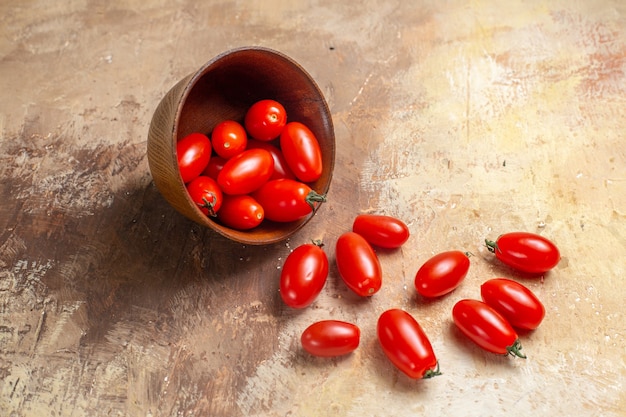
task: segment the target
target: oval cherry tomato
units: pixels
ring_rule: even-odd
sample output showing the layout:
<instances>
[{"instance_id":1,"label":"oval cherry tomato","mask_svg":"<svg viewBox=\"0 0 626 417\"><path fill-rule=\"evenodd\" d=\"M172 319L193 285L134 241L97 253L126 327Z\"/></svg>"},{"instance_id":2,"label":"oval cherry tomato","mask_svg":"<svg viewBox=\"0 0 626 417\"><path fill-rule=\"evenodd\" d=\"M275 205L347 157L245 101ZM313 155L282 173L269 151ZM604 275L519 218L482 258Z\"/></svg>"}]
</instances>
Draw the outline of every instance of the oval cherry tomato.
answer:
<instances>
[{"instance_id":1,"label":"oval cherry tomato","mask_svg":"<svg viewBox=\"0 0 626 417\"><path fill-rule=\"evenodd\" d=\"M560 260L560 254L556 245L549 240L537 234L526 232L514 232L501 235L495 242L487 240L485 240L487 247L500 261L509 266L520 271L533 274L541 274L548 271L556 266Z\"/></svg>"},{"instance_id":2,"label":"oval cherry tomato","mask_svg":"<svg viewBox=\"0 0 626 417\"><path fill-rule=\"evenodd\" d=\"M223 194L217 182L211 178L204 176L198 176L187 185L187 189L191 198L205 215L215 216L220 209L223 202Z\"/></svg>"},{"instance_id":3,"label":"oval cherry tomato","mask_svg":"<svg viewBox=\"0 0 626 417\"><path fill-rule=\"evenodd\" d=\"M249 149L235 156L228 160L218 175L217 181L225 194L235 195L248 194L256 190L269 180L273 171L273 159L271 155L268 151L261 149Z\"/></svg>"},{"instance_id":4,"label":"oval cherry tomato","mask_svg":"<svg viewBox=\"0 0 626 417\"><path fill-rule=\"evenodd\" d=\"M378 257L368 242L361 236L353 232L346 232L339 237L336 243L336 262L340 276L349 288L357 294L361 296L370 296L378 292L382 284L382 270Z\"/></svg>"},{"instance_id":5,"label":"oval cherry tomato","mask_svg":"<svg viewBox=\"0 0 626 417\"><path fill-rule=\"evenodd\" d=\"M515 281L504 278L494 278L483 283L480 290L483 301L501 314L513 327L530 330L535 329L539 326L545 315L545 308L541 302L530 289Z\"/></svg>"},{"instance_id":6,"label":"oval cherry tomato","mask_svg":"<svg viewBox=\"0 0 626 417\"><path fill-rule=\"evenodd\" d=\"M209 161L207 166L201 174L217 180L219 173L225 164L227 160L219 156L212 156Z\"/></svg>"},{"instance_id":7,"label":"oval cherry tomato","mask_svg":"<svg viewBox=\"0 0 626 417\"><path fill-rule=\"evenodd\" d=\"M353 224L353 231L362 236L371 244L383 248L398 248L408 240L409 236L409 230L405 223L394 217L382 215L366 214L361 214L355 217Z\"/></svg>"},{"instance_id":8,"label":"oval cherry tomato","mask_svg":"<svg viewBox=\"0 0 626 417\"><path fill-rule=\"evenodd\" d=\"M211 134L211 143L214 151L223 158L228 159L244 151L247 145L247 135L243 126L237 122L232 120L225 120L216 125Z\"/></svg>"},{"instance_id":9,"label":"oval cherry tomato","mask_svg":"<svg viewBox=\"0 0 626 417\"><path fill-rule=\"evenodd\" d=\"M282 153L279 148L267 142L264 142L252 139L253 140L248 140L248 149L258 149L258 148L267 150L272 156L274 160L274 171L270 179L282 179L280 178L296 179L295 175L291 171Z\"/></svg>"},{"instance_id":10,"label":"oval cherry tomato","mask_svg":"<svg viewBox=\"0 0 626 417\"><path fill-rule=\"evenodd\" d=\"M276 180L270 180L252 194L263 207L265 211L265 218L277 222L289 222L301 219L312 213L316 203L320 203L326 201L326 197L315 192L307 185L298 181L287 179L280 179Z\"/></svg>"},{"instance_id":11,"label":"oval cherry tomato","mask_svg":"<svg viewBox=\"0 0 626 417\"><path fill-rule=\"evenodd\" d=\"M456 326L471 340L483 349L490 352L503 355L510 354L523 358L527 358L521 351L522 347L517 334L510 324L498 312L482 301L468 299L464 299L457 302L454 306L452 312L453 320Z\"/></svg>"},{"instance_id":12,"label":"oval cherry tomato","mask_svg":"<svg viewBox=\"0 0 626 417\"><path fill-rule=\"evenodd\" d=\"M177 142L176 147L177 158L180 174L184 183L188 183L201 174L207 165L211 156L212 149L210 141L206 135L199 133L192 133Z\"/></svg>"},{"instance_id":13,"label":"oval cherry tomato","mask_svg":"<svg viewBox=\"0 0 626 417\"><path fill-rule=\"evenodd\" d=\"M223 224L228 227L239 230L248 230L257 226L263 221L264 217L263 207L252 197L248 195L233 195L235 196L224 195L222 205L217 214L218 220Z\"/></svg>"},{"instance_id":14,"label":"oval cherry tomato","mask_svg":"<svg viewBox=\"0 0 626 417\"><path fill-rule=\"evenodd\" d=\"M310 305L317 297L322 290L326 281L328 275L329 267L327 256L321 247L321 242L317 243L305 244L299 246L292 252L288 256L285 261L281 272L280 281L280 294L285 304L293 308L304 308Z\"/></svg>"},{"instance_id":15,"label":"oval cherry tomato","mask_svg":"<svg viewBox=\"0 0 626 417\"><path fill-rule=\"evenodd\" d=\"M315 181L321 177L322 171L322 153L318 142L315 136L311 130L303 124L298 122L291 122L286 124L280 136L280 147L285 158L294 175L301 181L307 183Z\"/></svg>"},{"instance_id":16,"label":"oval cherry tomato","mask_svg":"<svg viewBox=\"0 0 626 417\"><path fill-rule=\"evenodd\" d=\"M304 350L315 356L324 357L332 357L344 355L353 352L359 346L360 340L360 329L354 324L342 321L334 320L324 320L312 324L301 334L301 344Z\"/></svg>"},{"instance_id":17,"label":"oval cherry tomato","mask_svg":"<svg viewBox=\"0 0 626 417\"><path fill-rule=\"evenodd\" d=\"M384 353L397 368L412 379L429 378L440 374L437 359L427 336L417 321L406 311L398 309L391 309L382 313L378 320L377 327L377 336Z\"/></svg>"},{"instance_id":18,"label":"oval cherry tomato","mask_svg":"<svg viewBox=\"0 0 626 417\"><path fill-rule=\"evenodd\" d=\"M458 287L467 274L470 266L469 256L460 251L447 251L438 254L430 258L420 267L415 276L414 284L416 289L419 294L425 297L438 297L446 294L452 291Z\"/></svg>"},{"instance_id":19,"label":"oval cherry tomato","mask_svg":"<svg viewBox=\"0 0 626 417\"><path fill-rule=\"evenodd\" d=\"M287 115L283 106L276 101L267 99L256 102L249 108L245 116L244 125L250 136L258 140L265 141L269 141L278 137L281 133L287 121Z\"/></svg>"}]
</instances>

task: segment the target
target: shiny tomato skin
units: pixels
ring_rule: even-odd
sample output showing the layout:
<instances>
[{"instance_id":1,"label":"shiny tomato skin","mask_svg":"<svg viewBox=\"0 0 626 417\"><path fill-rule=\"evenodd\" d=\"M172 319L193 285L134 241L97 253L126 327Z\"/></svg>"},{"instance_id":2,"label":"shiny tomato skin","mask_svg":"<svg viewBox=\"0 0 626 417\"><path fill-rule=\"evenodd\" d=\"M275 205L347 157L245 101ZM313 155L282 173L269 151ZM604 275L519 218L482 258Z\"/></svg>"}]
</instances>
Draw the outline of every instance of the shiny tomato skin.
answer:
<instances>
[{"instance_id":1,"label":"shiny tomato skin","mask_svg":"<svg viewBox=\"0 0 626 417\"><path fill-rule=\"evenodd\" d=\"M215 216L220 209L223 202L223 194L219 186L215 180L209 177L200 175L186 185L189 194L191 198L205 215Z\"/></svg>"},{"instance_id":2,"label":"shiny tomato skin","mask_svg":"<svg viewBox=\"0 0 626 417\"><path fill-rule=\"evenodd\" d=\"M510 354L525 358L521 351L521 343L516 332L508 321L494 309L485 303L481 301L469 299L462 299L455 304L452 311L453 322L466 336L480 347L488 352L505 355Z\"/></svg>"},{"instance_id":3,"label":"shiny tomato skin","mask_svg":"<svg viewBox=\"0 0 626 417\"><path fill-rule=\"evenodd\" d=\"M329 265L327 256L320 244L308 243L299 246L292 252L288 255L283 265L281 272L279 288L281 297L285 304L293 308L301 309L307 307L315 300L322 290L327 279L329 269Z\"/></svg>"},{"instance_id":4,"label":"shiny tomato skin","mask_svg":"<svg viewBox=\"0 0 626 417\"><path fill-rule=\"evenodd\" d=\"M216 125L211 134L211 141L212 147L216 154L223 158L228 159L242 152L246 149L248 140L246 132L243 126L238 122L231 120L225 120Z\"/></svg>"},{"instance_id":5,"label":"shiny tomato skin","mask_svg":"<svg viewBox=\"0 0 626 417\"><path fill-rule=\"evenodd\" d=\"M348 287L359 296L371 296L380 290L382 283L382 269L378 257L369 243L363 237L356 233L352 232L345 232L336 240L336 252L335 250L336 263L340 276Z\"/></svg>"},{"instance_id":6,"label":"shiny tomato skin","mask_svg":"<svg viewBox=\"0 0 626 417\"><path fill-rule=\"evenodd\" d=\"M263 207L265 211L265 218L272 221L279 222L290 222L299 220L311 214L315 204L325 201L325 196L319 194L314 191L307 185L299 181L287 179L269 180L252 194Z\"/></svg>"},{"instance_id":7,"label":"shiny tomato skin","mask_svg":"<svg viewBox=\"0 0 626 417\"><path fill-rule=\"evenodd\" d=\"M313 182L321 177L323 165L321 149L316 137L308 127L299 122L291 122L286 124L280 135L280 147L289 167L296 177L301 181L307 183Z\"/></svg>"},{"instance_id":8,"label":"shiny tomato skin","mask_svg":"<svg viewBox=\"0 0 626 417\"><path fill-rule=\"evenodd\" d=\"M258 148L267 150L272 156L274 160L274 172L270 178L271 180L284 178L291 179L297 179L289 167L280 149L271 143L261 141L252 139L248 141L248 149L256 149Z\"/></svg>"},{"instance_id":9,"label":"shiny tomato skin","mask_svg":"<svg viewBox=\"0 0 626 417\"><path fill-rule=\"evenodd\" d=\"M204 175L217 180L219 173L224 166L227 160L221 157L216 155L211 157L208 164L204 170L201 175Z\"/></svg>"},{"instance_id":10,"label":"shiny tomato skin","mask_svg":"<svg viewBox=\"0 0 626 417\"><path fill-rule=\"evenodd\" d=\"M543 320L545 313L545 308L541 302L532 291L522 284L512 280L504 278L495 278L487 281L482 284L480 289L481 297L483 301L501 314L512 326L519 329L532 330L537 328Z\"/></svg>"},{"instance_id":11,"label":"shiny tomato skin","mask_svg":"<svg viewBox=\"0 0 626 417\"><path fill-rule=\"evenodd\" d=\"M414 283L417 292L424 297L432 298L442 296L449 293L458 287L466 276L470 266L470 261L468 256L464 253L460 251L445 251L437 254L430 258L419 268L415 276Z\"/></svg>"},{"instance_id":12,"label":"shiny tomato skin","mask_svg":"<svg viewBox=\"0 0 626 417\"><path fill-rule=\"evenodd\" d=\"M415 318L406 311L399 309L390 309L381 314L377 323L377 337L384 353L394 366L411 378L416 379L428 378L439 374L438 367L438 362L429 339Z\"/></svg>"},{"instance_id":13,"label":"shiny tomato skin","mask_svg":"<svg viewBox=\"0 0 626 417\"><path fill-rule=\"evenodd\" d=\"M371 244L379 247L392 249L400 247L408 240L410 233L406 224L400 220L392 216L369 214L360 214L354 219L352 231L362 236Z\"/></svg>"},{"instance_id":14,"label":"shiny tomato skin","mask_svg":"<svg viewBox=\"0 0 626 417\"><path fill-rule=\"evenodd\" d=\"M560 262L560 252L554 243L542 236L528 232L511 232L499 236L495 242L485 240L488 249L495 254L496 258L510 267L519 271L531 274L542 274L554 268Z\"/></svg>"},{"instance_id":15,"label":"shiny tomato skin","mask_svg":"<svg viewBox=\"0 0 626 417\"><path fill-rule=\"evenodd\" d=\"M269 141L278 138L287 122L287 114L283 106L275 100L265 99L254 103L248 110L244 119L244 125L249 135L255 139L263 141Z\"/></svg>"},{"instance_id":16,"label":"shiny tomato skin","mask_svg":"<svg viewBox=\"0 0 626 417\"><path fill-rule=\"evenodd\" d=\"M225 194L234 195L248 194L259 188L268 181L273 172L273 159L271 155L268 151L261 149L249 149L227 160L224 166L218 175L217 181Z\"/></svg>"},{"instance_id":17,"label":"shiny tomato skin","mask_svg":"<svg viewBox=\"0 0 626 417\"><path fill-rule=\"evenodd\" d=\"M320 357L334 357L349 354L358 348L360 341L360 330L358 326L348 322L336 320L324 320L313 323L305 329L301 336L301 344L304 350L312 355Z\"/></svg>"},{"instance_id":18,"label":"shiny tomato skin","mask_svg":"<svg viewBox=\"0 0 626 417\"><path fill-rule=\"evenodd\" d=\"M248 195L225 195L221 207L217 214L218 220L225 226L238 230L249 230L255 228L263 221L264 217L263 207L252 197Z\"/></svg>"},{"instance_id":19,"label":"shiny tomato skin","mask_svg":"<svg viewBox=\"0 0 626 417\"><path fill-rule=\"evenodd\" d=\"M211 156L212 150L210 141L208 137L201 133L191 133L177 142L176 147L177 161L180 174L184 183L188 183L201 174L207 165Z\"/></svg>"}]
</instances>

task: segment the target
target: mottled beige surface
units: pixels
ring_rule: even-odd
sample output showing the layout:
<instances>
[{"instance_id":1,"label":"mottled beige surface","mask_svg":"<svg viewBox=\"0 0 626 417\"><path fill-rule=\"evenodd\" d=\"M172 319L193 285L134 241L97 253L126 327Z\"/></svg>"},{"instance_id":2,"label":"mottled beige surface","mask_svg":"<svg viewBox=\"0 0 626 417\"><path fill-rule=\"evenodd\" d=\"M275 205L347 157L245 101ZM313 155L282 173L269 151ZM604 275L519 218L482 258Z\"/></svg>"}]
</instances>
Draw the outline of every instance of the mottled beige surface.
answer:
<instances>
[{"instance_id":1,"label":"mottled beige surface","mask_svg":"<svg viewBox=\"0 0 626 417\"><path fill-rule=\"evenodd\" d=\"M0 3L0 332L0 416L391 416L440 415L479 416L624 416L626 407L625 289L626 255L626 5L622 0L566 1L287 1L55 1L6 0ZM313 221L290 241L266 247L243 247L199 228L169 208L152 185L145 153L148 124L159 99L174 83L223 50L244 45L260 45L280 50L300 62L315 78L332 108L337 140L336 170L328 201ZM451 325L450 308L461 297L478 297L480 283L495 276L517 276L493 261L481 242L511 230L535 231L552 239L562 249L562 263L542 279L521 279L543 300L548 314L540 329L521 337L528 360L496 357L478 350ZM283 306L277 293L279 268L291 249L311 238L323 238L331 260L335 238L350 227L353 216L364 211L396 215L407 222L413 235L402 250L379 252L384 271L384 289L369 300L359 300L342 285L333 266L324 292L312 307L297 313ZM375 341L375 321L382 310L403 307L417 318L431 338L444 375L427 381L412 381L393 369ZM443 299L427 303L415 297L412 278L420 264L437 251L460 249L474 252L470 273L460 288ZM340 359L313 359L299 349L299 334L311 321L327 318L353 321L362 328L362 344L354 354Z\"/></svg>"}]
</instances>

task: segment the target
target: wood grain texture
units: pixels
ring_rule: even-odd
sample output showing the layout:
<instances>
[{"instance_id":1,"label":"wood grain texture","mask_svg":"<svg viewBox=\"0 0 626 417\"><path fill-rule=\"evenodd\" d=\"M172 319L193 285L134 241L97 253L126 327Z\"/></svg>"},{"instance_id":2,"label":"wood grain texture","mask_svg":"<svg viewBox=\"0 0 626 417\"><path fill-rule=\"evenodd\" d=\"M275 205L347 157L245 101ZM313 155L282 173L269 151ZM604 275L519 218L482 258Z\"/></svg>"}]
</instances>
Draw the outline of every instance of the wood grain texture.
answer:
<instances>
[{"instance_id":1,"label":"wood grain texture","mask_svg":"<svg viewBox=\"0 0 626 417\"><path fill-rule=\"evenodd\" d=\"M626 373L623 277L626 271L626 6L622 0L570 1L445 1L314 1L150 2L63 2L12 0L0 2L0 286L0 416L69 416L412 416L426 414L476 416L622 416L626 407ZM178 82L224 51L247 45L267 46L287 54L308 70L328 102L336 138L335 166L328 199L308 224L285 241L264 246L239 244L181 215L162 197L151 176L146 151L151 118L164 95ZM526 361L493 356L478 349L451 325L450 311L457 299L478 297L481 282L498 276L513 277L528 286L544 303L547 315L538 330L521 335ZM353 296L338 277L334 259L334 242L361 211L400 216L409 226L412 236L399 251L378 250L384 276L382 291L366 301ZM375 323L382 310L400 307L413 314L430 337L444 375L425 381L409 381L388 362L375 340ZM312 239L322 239L331 262L329 280L316 302L301 312L284 307L277 289L281 265L293 248ZM555 241L564 257L555 269L538 280L520 277L493 260L483 246L484 240L512 230L536 231ZM416 297L412 278L421 264L437 252L458 249L474 253L466 280L449 296L428 303ZM309 357L299 348L299 335L313 320L346 319L362 328L361 346L350 356L328 360Z\"/></svg>"}]
</instances>

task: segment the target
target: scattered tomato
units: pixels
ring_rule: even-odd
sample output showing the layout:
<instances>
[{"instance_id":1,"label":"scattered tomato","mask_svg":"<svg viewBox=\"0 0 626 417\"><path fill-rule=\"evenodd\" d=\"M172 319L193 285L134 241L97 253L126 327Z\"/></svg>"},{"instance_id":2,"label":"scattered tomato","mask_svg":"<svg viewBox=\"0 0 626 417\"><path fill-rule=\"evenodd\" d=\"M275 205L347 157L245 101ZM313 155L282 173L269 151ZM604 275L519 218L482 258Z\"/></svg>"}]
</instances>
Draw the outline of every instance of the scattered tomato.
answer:
<instances>
[{"instance_id":1,"label":"scattered tomato","mask_svg":"<svg viewBox=\"0 0 626 417\"><path fill-rule=\"evenodd\" d=\"M415 276L414 282L417 292L424 297L438 297L449 293L458 287L465 277L469 269L470 265L469 257L464 253L460 251L448 251L437 254L429 259L420 267Z\"/></svg>"},{"instance_id":2,"label":"scattered tomato","mask_svg":"<svg viewBox=\"0 0 626 417\"><path fill-rule=\"evenodd\" d=\"M377 334L379 342L386 356L398 369L411 378L416 379L430 378L440 374L437 360L430 342L427 336L415 318L405 311L400 309L391 309L382 313L378 320L377 327Z\"/></svg>"},{"instance_id":3,"label":"scattered tomato","mask_svg":"<svg viewBox=\"0 0 626 417\"><path fill-rule=\"evenodd\" d=\"M532 274L541 274L546 272L555 267L560 262L560 254L558 249L554 243L542 236L533 233L525 232L513 232L500 235L495 242L486 239L485 242L488 249L495 254L495 257L505 264L520 271Z\"/></svg>"},{"instance_id":4,"label":"scattered tomato","mask_svg":"<svg viewBox=\"0 0 626 417\"><path fill-rule=\"evenodd\" d=\"M256 149L258 148L267 150L272 156L274 160L274 171L270 179L282 179L280 178L296 179L295 175L291 171L282 153L279 148L270 143L252 139L248 141L248 149Z\"/></svg>"},{"instance_id":5,"label":"scattered tomato","mask_svg":"<svg viewBox=\"0 0 626 417\"><path fill-rule=\"evenodd\" d=\"M344 355L353 352L359 346L360 340L360 330L356 325L344 321L334 320L322 320L314 323L304 330L301 336L301 344L304 350L315 356L324 357L332 357Z\"/></svg>"},{"instance_id":6,"label":"scattered tomato","mask_svg":"<svg viewBox=\"0 0 626 417\"><path fill-rule=\"evenodd\" d=\"M400 220L392 216L369 214L360 214L354 219L352 231L364 237L370 244L383 248L398 248L408 240L410 234L407 225Z\"/></svg>"},{"instance_id":7,"label":"scattered tomato","mask_svg":"<svg viewBox=\"0 0 626 417\"><path fill-rule=\"evenodd\" d=\"M329 267L327 255L322 248L321 242L299 245L294 251L289 254L285 261L281 272L280 281L280 294L283 300L288 306L299 309L309 306L317 297L322 290L326 281L328 275Z\"/></svg>"},{"instance_id":8,"label":"scattered tomato","mask_svg":"<svg viewBox=\"0 0 626 417\"><path fill-rule=\"evenodd\" d=\"M228 159L244 151L247 145L247 135L243 126L238 122L231 120L225 120L216 125L211 134L211 143L214 151L223 158Z\"/></svg>"},{"instance_id":9,"label":"scattered tomato","mask_svg":"<svg viewBox=\"0 0 626 417\"><path fill-rule=\"evenodd\" d=\"M217 214L218 220L223 224L228 227L239 230L249 230L259 225L264 220L264 211L262 206L252 197L248 195L225 195L221 207Z\"/></svg>"},{"instance_id":10,"label":"scattered tomato","mask_svg":"<svg viewBox=\"0 0 626 417\"><path fill-rule=\"evenodd\" d=\"M271 155L268 151L261 149L249 149L235 156L228 160L218 175L217 181L225 194L235 195L248 194L256 190L269 180L273 172L273 159Z\"/></svg>"},{"instance_id":11,"label":"scattered tomato","mask_svg":"<svg viewBox=\"0 0 626 417\"><path fill-rule=\"evenodd\" d=\"M320 178L322 173L322 153L317 139L311 130L303 124L298 122L291 122L286 124L280 135L280 147L287 163L296 177L301 181L308 183L313 182Z\"/></svg>"},{"instance_id":12,"label":"scattered tomato","mask_svg":"<svg viewBox=\"0 0 626 417\"><path fill-rule=\"evenodd\" d=\"M522 347L517 334L508 321L494 309L482 301L468 299L464 299L457 302L454 306L452 312L453 320L456 326L471 340L483 349L493 353L506 355L509 354L523 358L527 358L521 351Z\"/></svg>"},{"instance_id":13,"label":"scattered tomato","mask_svg":"<svg viewBox=\"0 0 626 417\"><path fill-rule=\"evenodd\" d=\"M210 141L206 135L199 133L192 133L177 142L176 146L177 160L180 174L184 183L188 183L201 174L207 165L211 156L212 149Z\"/></svg>"},{"instance_id":14,"label":"scattered tomato","mask_svg":"<svg viewBox=\"0 0 626 417\"><path fill-rule=\"evenodd\" d=\"M262 185L253 195L263 207L265 211L265 218L272 221L281 222L289 222L299 220L312 213L316 203L320 203L326 201L326 197L314 191L307 185L298 181L287 179L280 179L276 180L271 180Z\"/></svg>"},{"instance_id":15,"label":"scattered tomato","mask_svg":"<svg viewBox=\"0 0 626 417\"><path fill-rule=\"evenodd\" d=\"M349 288L357 294L361 296L370 296L378 292L382 284L382 270L378 257L368 242L361 236L353 232L346 232L338 238L336 245L336 262L340 276Z\"/></svg>"},{"instance_id":16,"label":"scattered tomato","mask_svg":"<svg viewBox=\"0 0 626 417\"><path fill-rule=\"evenodd\" d=\"M529 330L536 329L542 321L545 315L545 308L541 302L532 291L520 283L506 278L496 278L487 281L482 284L480 290L483 301L497 311L514 327Z\"/></svg>"},{"instance_id":17,"label":"scattered tomato","mask_svg":"<svg viewBox=\"0 0 626 417\"><path fill-rule=\"evenodd\" d=\"M186 186L189 194L191 198L205 215L215 216L221 207L223 200L223 194L219 186L215 180L206 176L198 176Z\"/></svg>"},{"instance_id":18,"label":"scattered tomato","mask_svg":"<svg viewBox=\"0 0 626 417\"><path fill-rule=\"evenodd\" d=\"M275 100L261 100L253 104L248 110L244 119L244 124L246 129L250 136L258 140L265 141L273 140L279 136L287 122L287 115L283 106Z\"/></svg>"}]
</instances>

